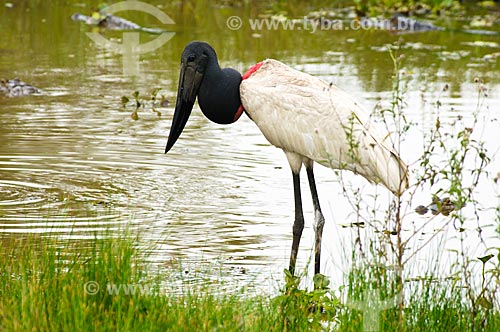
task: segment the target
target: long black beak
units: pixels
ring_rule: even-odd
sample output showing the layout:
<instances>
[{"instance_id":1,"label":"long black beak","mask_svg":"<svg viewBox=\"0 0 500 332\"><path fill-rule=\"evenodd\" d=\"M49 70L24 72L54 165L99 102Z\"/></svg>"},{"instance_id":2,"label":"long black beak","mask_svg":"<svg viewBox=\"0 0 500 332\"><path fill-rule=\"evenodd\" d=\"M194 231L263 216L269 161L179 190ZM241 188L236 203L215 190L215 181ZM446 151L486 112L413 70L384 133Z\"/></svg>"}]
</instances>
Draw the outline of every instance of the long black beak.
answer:
<instances>
[{"instance_id":1,"label":"long black beak","mask_svg":"<svg viewBox=\"0 0 500 332\"><path fill-rule=\"evenodd\" d=\"M187 64L182 60L181 66L178 89L175 111L174 114L172 124L165 151L166 154L173 146L181 134L185 126L190 115L202 81L204 73L204 69L202 65L201 68L192 62Z\"/></svg>"}]
</instances>

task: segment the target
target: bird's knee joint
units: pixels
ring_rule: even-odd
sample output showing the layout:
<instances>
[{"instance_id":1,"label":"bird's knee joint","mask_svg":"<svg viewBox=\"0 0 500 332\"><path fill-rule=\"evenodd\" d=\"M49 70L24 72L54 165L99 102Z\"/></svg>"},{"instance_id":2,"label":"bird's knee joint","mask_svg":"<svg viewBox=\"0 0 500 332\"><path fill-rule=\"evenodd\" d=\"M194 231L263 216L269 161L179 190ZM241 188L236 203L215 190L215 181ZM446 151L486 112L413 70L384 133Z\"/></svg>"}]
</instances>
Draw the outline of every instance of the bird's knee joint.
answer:
<instances>
[{"instance_id":1,"label":"bird's knee joint","mask_svg":"<svg viewBox=\"0 0 500 332\"><path fill-rule=\"evenodd\" d=\"M304 226L305 225L302 223L297 224L296 222L293 226L293 235L300 236L302 233Z\"/></svg>"},{"instance_id":2,"label":"bird's knee joint","mask_svg":"<svg viewBox=\"0 0 500 332\"><path fill-rule=\"evenodd\" d=\"M315 219L314 229L317 231L322 231L323 228L325 223L325 219L322 213L320 212L316 214Z\"/></svg>"},{"instance_id":3,"label":"bird's knee joint","mask_svg":"<svg viewBox=\"0 0 500 332\"><path fill-rule=\"evenodd\" d=\"M294 236L298 236L300 237L302 235L303 227L293 227L293 234Z\"/></svg>"}]
</instances>

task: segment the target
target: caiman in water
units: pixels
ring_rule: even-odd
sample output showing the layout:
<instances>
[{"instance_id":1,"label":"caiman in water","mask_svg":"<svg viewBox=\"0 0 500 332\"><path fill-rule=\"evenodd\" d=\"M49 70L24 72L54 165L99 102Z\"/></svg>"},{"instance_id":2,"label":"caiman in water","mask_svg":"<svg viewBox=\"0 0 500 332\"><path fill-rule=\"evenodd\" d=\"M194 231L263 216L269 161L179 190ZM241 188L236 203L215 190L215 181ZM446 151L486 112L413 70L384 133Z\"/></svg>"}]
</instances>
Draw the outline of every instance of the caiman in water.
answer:
<instances>
[{"instance_id":1,"label":"caiman in water","mask_svg":"<svg viewBox=\"0 0 500 332\"><path fill-rule=\"evenodd\" d=\"M500 35L500 32L496 31L473 29L452 29L441 27L429 22L417 19L411 18L401 13L395 13L392 17L388 18L370 17L364 16L356 18L356 27L359 28L368 30L369 29L389 31L397 33L415 33L433 31L444 31L459 32L471 34L486 35ZM343 19L339 20L333 20L322 17L314 17L308 19L322 26L333 26L340 21L344 23L352 23L352 20L347 20Z\"/></svg>"},{"instance_id":2,"label":"caiman in water","mask_svg":"<svg viewBox=\"0 0 500 332\"><path fill-rule=\"evenodd\" d=\"M471 34L490 35L499 35L500 33L496 31L473 29L450 29L438 26L428 22L411 18L400 13L396 13L390 19L377 19L364 17L360 19L360 26L364 27L365 26L377 29L393 31L401 33L423 32L432 31L451 31Z\"/></svg>"},{"instance_id":3,"label":"caiman in water","mask_svg":"<svg viewBox=\"0 0 500 332\"><path fill-rule=\"evenodd\" d=\"M158 34L165 32L164 30L160 29L156 29L143 27L131 21L125 19L118 16L101 12L94 12L92 16L88 16L78 13L72 14L72 20L84 22L85 24L105 29L112 30L128 30L141 31L149 33Z\"/></svg>"},{"instance_id":4,"label":"caiman in water","mask_svg":"<svg viewBox=\"0 0 500 332\"><path fill-rule=\"evenodd\" d=\"M0 94L3 94L9 97L23 96L37 94L41 93L41 90L33 86L22 81L18 77L11 80L0 80Z\"/></svg>"}]
</instances>

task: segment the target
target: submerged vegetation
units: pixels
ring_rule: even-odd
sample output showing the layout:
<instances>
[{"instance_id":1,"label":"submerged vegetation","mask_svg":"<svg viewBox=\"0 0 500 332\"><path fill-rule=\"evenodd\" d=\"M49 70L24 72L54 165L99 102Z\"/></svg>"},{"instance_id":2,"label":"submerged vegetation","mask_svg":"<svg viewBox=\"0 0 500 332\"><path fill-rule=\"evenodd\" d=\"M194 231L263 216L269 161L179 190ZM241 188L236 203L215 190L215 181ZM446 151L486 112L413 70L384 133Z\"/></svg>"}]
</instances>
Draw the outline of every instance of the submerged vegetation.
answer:
<instances>
[{"instance_id":1,"label":"submerged vegetation","mask_svg":"<svg viewBox=\"0 0 500 332\"><path fill-rule=\"evenodd\" d=\"M308 2L309 7L320 9L342 8L354 6L358 15L366 16L387 15L391 15L397 12L400 13L423 16L432 16L441 15L446 16L463 14L467 6L481 8L486 10L498 7L498 1L490 0L469 1L449 0L426 0L422 1L402 0L343 0L337 1L315 0ZM239 0L221 0L214 2L220 6L227 6L240 7L244 6L253 7L257 5L263 5L273 12L281 12L287 9L302 5L303 1L298 0L288 1L264 1L266 2L247 0L243 1ZM212 5L215 3L204 0L187 0L181 2L184 8L192 8L203 7L207 5Z\"/></svg>"},{"instance_id":2,"label":"submerged vegetation","mask_svg":"<svg viewBox=\"0 0 500 332\"><path fill-rule=\"evenodd\" d=\"M357 11L362 14L371 15L375 15L383 13L392 13L397 12L410 13L424 15L447 13L452 13L456 14L463 11L463 6L461 1L445 0L429 0L414 2L416 1L402 0L385 0L381 1L369 0L353 0Z\"/></svg>"},{"instance_id":3,"label":"submerged vegetation","mask_svg":"<svg viewBox=\"0 0 500 332\"><path fill-rule=\"evenodd\" d=\"M141 108L145 109L148 108L159 117L163 114L156 109L159 107L167 107L169 104L169 102L164 95L158 96L158 94L161 90L161 88L154 88L151 92L149 99L141 95L139 91L135 91L130 95L133 97L133 101L127 96L121 96L121 107L124 111L128 108L129 104L133 104L133 110L130 117L134 120L138 120L139 116L138 112Z\"/></svg>"}]
</instances>

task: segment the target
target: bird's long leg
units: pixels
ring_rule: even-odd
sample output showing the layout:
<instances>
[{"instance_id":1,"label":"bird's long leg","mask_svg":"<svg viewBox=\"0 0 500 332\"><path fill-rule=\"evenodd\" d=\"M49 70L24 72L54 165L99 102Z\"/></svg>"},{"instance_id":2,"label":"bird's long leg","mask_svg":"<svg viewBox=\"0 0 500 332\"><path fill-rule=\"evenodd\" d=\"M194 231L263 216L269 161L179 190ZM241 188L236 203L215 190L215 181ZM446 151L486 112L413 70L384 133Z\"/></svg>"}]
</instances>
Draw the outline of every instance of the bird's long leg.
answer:
<instances>
[{"instance_id":1,"label":"bird's long leg","mask_svg":"<svg viewBox=\"0 0 500 332\"><path fill-rule=\"evenodd\" d=\"M293 226L293 239L290 260L289 271L293 276L297 259L298 249L304 226L304 219L303 215L301 195L300 184L300 178L299 176L300 172L300 168L298 172L292 171L293 179L294 192L295 208L295 218Z\"/></svg>"},{"instance_id":2,"label":"bird's long leg","mask_svg":"<svg viewBox=\"0 0 500 332\"><path fill-rule=\"evenodd\" d=\"M321 210L318 196L315 181L313 170L313 162L314 161L310 160L305 163L311 193L312 197L315 215L315 221L314 225L315 235L315 274L319 274L320 270L321 247L323 228L325 221L324 217Z\"/></svg>"}]
</instances>

